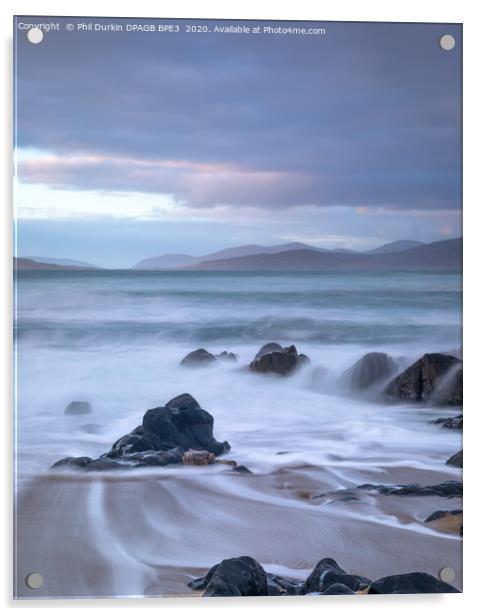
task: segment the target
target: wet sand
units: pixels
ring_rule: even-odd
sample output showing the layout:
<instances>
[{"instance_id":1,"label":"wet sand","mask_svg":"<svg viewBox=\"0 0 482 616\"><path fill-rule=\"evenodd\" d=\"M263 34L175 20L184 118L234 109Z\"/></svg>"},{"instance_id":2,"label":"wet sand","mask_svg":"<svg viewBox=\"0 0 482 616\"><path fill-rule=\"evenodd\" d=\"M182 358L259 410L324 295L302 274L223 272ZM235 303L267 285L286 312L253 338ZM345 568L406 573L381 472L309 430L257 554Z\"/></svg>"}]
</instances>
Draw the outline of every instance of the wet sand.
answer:
<instances>
[{"instance_id":1,"label":"wet sand","mask_svg":"<svg viewBox=\"0 0 482 616\"><path fill-rule=\"evenodd\" d=\"M287 465L274 472L247 476L225 473L222 467L167 469L111 475L44 475L35 477L19 494L17 510L16 546L17 558L15 593L17 597L168 596L193 596L186 583L224 558L248 554L255 558L270 572L304 579L322 557L333 557L347 570L374 579L390 574L421 571L437 576L442 567L452 567L457 574L453 584L461 589L462 539L457 535L439 531L422 521L435 510L461 508L461 499L453 498L360 494L360 501L350 501L311 497L341 486L352 488L358 479L351 468L349 481L328 467ZM460 477L460 470L448 468L442 472L401 467L380 467L358 472L360 484L368 482L388 484L416 482L426 485ZM31 590L25 586L25 576L34 571L40 572L46 581L40 590Z\"/></svg>"}]
</instances>

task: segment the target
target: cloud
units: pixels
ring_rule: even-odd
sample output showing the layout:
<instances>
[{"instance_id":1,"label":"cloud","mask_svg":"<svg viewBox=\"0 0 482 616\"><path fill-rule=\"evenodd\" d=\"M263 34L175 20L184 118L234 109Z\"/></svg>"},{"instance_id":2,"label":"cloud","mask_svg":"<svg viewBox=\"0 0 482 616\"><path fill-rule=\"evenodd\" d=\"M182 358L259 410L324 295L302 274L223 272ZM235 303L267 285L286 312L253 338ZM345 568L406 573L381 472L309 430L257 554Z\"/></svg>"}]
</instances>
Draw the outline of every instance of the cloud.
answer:
<instances>
[{"instance_id":1,"label":"cloud","mask_svg":"<svg viewBox=\"0 0 482 616\"><path fill-rule=\"evenodd\" d=\"M19 158L18 177L22 183L45 185L62 190L163 195L188 208L240 207L273 208L341 206L409 210L446 210L460 208L460 45L450 54L437 47L438 36L449 31L460 38L459 26L329 23L325 37L246 36L213 34L204 36L81 32L50 32L38 47L19 39L17 58L17 147L28 154Z\"/></svg>"}]
</instances>

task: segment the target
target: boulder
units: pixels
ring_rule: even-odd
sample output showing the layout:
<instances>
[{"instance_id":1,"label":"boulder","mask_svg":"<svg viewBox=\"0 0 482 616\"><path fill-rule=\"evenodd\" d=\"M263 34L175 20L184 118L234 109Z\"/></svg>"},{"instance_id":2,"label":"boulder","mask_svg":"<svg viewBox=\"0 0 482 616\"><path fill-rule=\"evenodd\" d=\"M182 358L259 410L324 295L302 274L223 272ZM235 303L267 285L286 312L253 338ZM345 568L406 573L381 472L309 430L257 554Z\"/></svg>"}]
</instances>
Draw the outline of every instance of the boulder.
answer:
<instances>
[{"instance_id":1,"label":"boulder","mask_svg":"<svg viewBox=\"0 0 482 616\"><path fill-rule=\"evenodd\" d=\"M342 585L354 592L365 589L371 584L370 580L362 576L354 575L349 574L340 567L336 561L330 558L325 558L319 561L305 582L303 588L304 594L313 593L321 593L333 585Z\"/></svg>"},{"instance_id":2,"label":"boulder","mask_svg":"<svg viewBox=\"0 0 482 616\"><path fill-rule=\"evenodd\" d=\"M214 355L203 348L200 348L189 353L182 359L180 363L182 366L193 367L202 367L207 366L217 361L215 355Z\"/></svg>"},{"instance_id":3,"label":"boulder","mask_svg":"<svg viewBox=\"0 0 482 616\"><path fill-rule=\"evenodd\" d=\"M286 376L293 373L297 369L306 364L310 361L306 355L302 354L298 354L296 347L292 345L288 347L283 347L276 343L268 343L259 350L249 367L251 371L262 374L273 373L282 376Z\"/></svg>"},{"instance_id":4,"label":"boulder","mask_svg":"<svg viewBox=\"0 0 482 616\"><path fill-rule=\"evenodd\" d=\"M342 375L342 381L345 382L352 391L362 391L367 389L378 383L385 381L397 371L397 365L393 359L385 353L375 352L369 352L360 359Z\"/></svg>"},{"instance_id":5,"label":"boulder","mask_svg":"<svg viewBox=\"0 0 482 616\"><path fill-rule=\"evenodd\" d=\"M372 583L369 590L369 594L409 594L432 593L454 593L459 592L456 588L442 581L427 573L415 572L404 574L392 575L381 578Z\"/></svg>"},{"instance_id":6,"label":"boulder","mask_svg":"<svg viewBox=\"0 0 482 616\"><path fill-rule=\"evenodd\" d=\"M183 394L171 400L164 406L148 410L144 415L142 425L137 427L134 431L118 440L106 455L114 458L130 453L149 450L164 451L179 447L186 451L190 449L207 450L215 455L219 455L229 450L230 446L228 442L221 443L215 440L213 434L213 418L207 411L203 410L195 399L189 394Z\"/></svg>"},{"instance_id":7,"label":"boulder","mask_svg":"<svg viewBox=\"0 0 482 616\"><path fill-rule=\"evenodd\" d=\"M241 557L226 559L220 563L211 568L203 578L199 578L189 583L190 587L196 590L204 590L203 596L209 597L220 596L266 596L268 593L268 586L266 573L259 563L254 559L248 556L241 556Z\"/></svg>"},{"instance_id":8,"label":"boulder","mask_svg":"<svg viewBox=\"0 0 482 616\"><path fill-rule=\"evenodd\" d=\"M272 574L266 573L267 581L267 594L270 596L274 596L299 595L302 588L302 584L295 580L278 576Z\"/></svg>"},{"instance_id":9,"label":"boulder","mask_svg":"<svg viewBox=\"0 0 482 616\"><path fill-rule=\"evenodd\" d=\"M446 462L446 464L452 466L460 468L464 467L463 466L463 450L461 450L449 458Z\"/></svg>"},{"instance_id":10,"label":"boulder","mask_svg":"<svg viewBox=\"0 0 482 616\"><path fill-rule=\"evenodd\" d=\"M433 403L446 404L462 404L462 377L458 375L457 367L462 367L462 362L456 357L438 353L434 353L425 355L392 380L384 390L386 395L403 401L416 402L429 402L435 392ZM453 374L453 378L449 378Z\"/></svg>"},{"instance_id":11,"label":"boulder","mask_svg":"<svg viewBox=\"0 0 482 616\"><path fill-rule=\"evenodd\" d=\"M457 430L463 430L463 415L461 414L454 417L448 418L439 418L430 423L439 424L445 428Z\"/></svg>"},{"instance_id":12,"label":"boulder","mask_svg":"<svg viewBox=\"0 0 482 616\"><path fill-rule=\"evenodd\" d=\"M433 403L443 406L462 406L463 402L463 369L461 365L458 369L456 367L452 374L449 374L447 378L443 380L439 387L435 391L432 398Z\"/></svg>"},{"instance_id":13,"label":"boulder","mask_svg":"<svg viewBox=\"0 0 482 616\"><path fill-rule=\"evenodd\" d=\"M71 401L67 406L64 411L64 415L83 415L92 413L92 408L89 402L81 401Z\"/></svg>"},{"instance_id":14,"label":"boulder","mask_svg":"<svg viewBox=\"0 0 482 616\"><path fill-rule=\"evenodd\" d=\"M444 532L453 533L458 535L462 535L463 518L463 514L462 510L458 509L449 511L445 510L438 510L434 512L425 519L424 522L433 526L439 530Z\"/></svg>"}]
</instances>

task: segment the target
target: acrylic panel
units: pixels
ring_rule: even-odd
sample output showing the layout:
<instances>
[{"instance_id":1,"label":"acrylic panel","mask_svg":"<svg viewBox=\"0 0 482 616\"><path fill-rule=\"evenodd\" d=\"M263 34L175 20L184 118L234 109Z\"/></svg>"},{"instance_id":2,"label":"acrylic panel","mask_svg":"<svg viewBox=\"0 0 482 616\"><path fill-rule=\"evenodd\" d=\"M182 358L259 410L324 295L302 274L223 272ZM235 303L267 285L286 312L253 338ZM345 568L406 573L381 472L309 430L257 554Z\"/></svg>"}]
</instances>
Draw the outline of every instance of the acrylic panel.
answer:
<instances>
[{"instance_id":1,"label":"acrylic panel","mask_svg":"<svg viewBox=\"0 0 482 616\"><path fill-rule=\"evenodd\" d=\"M462 591L462 369L461 86L462 28L461 24L264 21L19 16L14 19L15 295L15 480L14 595L19 598L258 596L428 593Z\"/></svg>"}]
</instances>

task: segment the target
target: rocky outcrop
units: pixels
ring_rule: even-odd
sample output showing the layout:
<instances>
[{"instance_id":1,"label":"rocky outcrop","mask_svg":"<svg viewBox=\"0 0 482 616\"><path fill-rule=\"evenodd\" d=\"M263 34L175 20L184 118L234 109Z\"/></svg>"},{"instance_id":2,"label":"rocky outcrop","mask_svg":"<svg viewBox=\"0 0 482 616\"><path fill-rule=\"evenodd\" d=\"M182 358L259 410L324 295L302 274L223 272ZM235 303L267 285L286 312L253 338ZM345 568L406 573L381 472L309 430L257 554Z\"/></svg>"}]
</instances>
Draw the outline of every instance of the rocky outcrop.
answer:
<instances>
[{"instance_id":1,"label":"rocky outcrop","mask_svg":"<svg viewBox=\"0 0 482 616\"><path fill-rule=\"evenodd\" d=\"M456 588L442 581L427 573L415 572L405 574L386 576L372 583L368 592L370 594L409 594L432 593L454 593L459 592Z\"/></svg>"},{"instance_id":2,"label":"rocky outcrop","mask_svg":"<svg viewBox=\"0 0 482 616\"><path fill-rule=\"evenodd\" d=\"M415 572L384 577L373 582L363 576L350 574L341 568L335 560L328 558L320 560L304 583L266 573L261 565L248 555L224 560L211 568L205 576L189 582L189 586L194 590L204 590L203 596L255 596L278 595L303 595L376 594L441 593L454 593L459 592L456 588L426 573Z\"/></svg>"},{"instance_id":3,"label":"rocky outcrop","mask_svg":"<svg viewBox=\"0 0 482 616\"><path fill-rule=\"evenodd\" d=\"M446 464L452 466L460 468L464 467L463 466L463 450L461 450L449 458L446 462Z\"/></svg>"},{"instance_id":4,"label":"rocky outcrop","mask_svg":"<svg viewBox=\"0 0 482 616\"><path fill-rule=\"evenodd\" d=\"M222 351L222 352L215 356L219 359L223 361L231 362L235 362L239 359L235 353L226 351Z\"/></svg>"},{"instance_id":5,"label":"rocky outcrop","mask_svg":"<svg viewBox=\"0 0 482 616\"><path fill-rule=\"evenodd\" d=\"M64 415L83 415L92 413L92 409L89 402L81 401L71 401L67 406L64 411Z\"/></svg>"},{"instance_id":6,"label":"rocky outcrop","mask_svg":"<svg viewBox=\"0 0 482 616\"><path fill-rule=\"evenodd\" d=\"M374 492L385 495L408 496L437 496L450 498L455 497L462 497L463 491L462 481L448 480L439 484L423 486L417 483L396 485L370 484L364 484L360 485L355 488L343 489L312 496L312 499L328 497L334 497L338 499L349 500L358 500L360 493L365 492L369 493Z\"/></svg>"},{"instance_id":7,"label":"rocky outcrop","mask_svg":"<svg viewBox=\"0 0 482 616\"><path fill-rule=\"evenodd\" d=\"M201 464L213 462L215 457L229 451L230 445L226 442L218 442L213 435L213 417L199 405L197 401L189 394L183 394L171 400L163 406L148 410L143 417L142 424L116 441L110 451L95 460L86 457L76 458L65 458L54 464L54 468L71 467L86 470L103 470L129 468L136 468L144 466L163 466L176 463Z\"/></svg>"},{"instance_id":8,"label":"rocky outcrop","mask_svg":"<svg viewBox=\"0 0 482 616\"><path fill-rule=\"evenodd\" d=\"M463 428L463 415L461 414L455 417L447 418L439 418L430 423L438 424L447 429L462 430Z\"/></svg>"},{"instance_id":9,"label":"rocky outcrop","mask_svg":"<svg viewBox=\"0 0 482 616\"><path fill-rule=\"evenodd\" d=\"M462 535L463 519L463 514L462 510L459 509L455 510L438 510L434 512L425 519L424 522L436 528L441 531L455 534Z\"/></svg>"},{"instance_id":10,"label":"rocky outcrop","mask_svg":"<svg viewBox=\"0 0 482 616\"><path fill-rule=\"evenodd\" d=\"M393 359L385 353L375 352L370 352L357 361L353 366L343 373L342 378L342 382L346 384L351 391L361 391L366 390L378 383L382 383L387 380L397 371L397 365Z\"/></svg>"},{"instance_id":11,"label":"rocky outcrop","mask_svg":"<svg viewBox=\"0 0 482 616\"><path fill-rule=\"evenodd\" d=\"M195 590L204 590L203 596L209 597L222 596L266 596L268 593L268 586L266 573L259 563L254 559L248 556L242 556L240 557L227 559L211 568L203 578L196 579L189 583L190 587Z\"/></svg>"},{"instance_id":12,"label":"rocky outcrop","mask_svg":"<svg viewBox=\"0 0 482 616\"><path fill-rule=\"evenodd\" d=\"M432 353L423 356L390 382L384 390L386 395L399 400L413 402L425 402L429 401L438 404L462 405L462 363L458 358L438 353Z\"/></svg>"},{"instance_id":13,"label":"rocky outcrop","mask_svg":"<svg viewBox=\"0 0 482 616\"><path fill-rule=\"evenodd\" d=\"M288 347L283 347L276 343L269 343L260 348L249 367L251 371L261 374L273 373L282 376L290 375L302 366L307 364L310 360L305 354L298 354L296 347L292 345Z\"/></svg>"}]
</instances>

